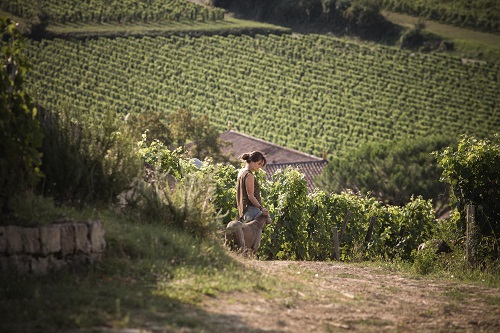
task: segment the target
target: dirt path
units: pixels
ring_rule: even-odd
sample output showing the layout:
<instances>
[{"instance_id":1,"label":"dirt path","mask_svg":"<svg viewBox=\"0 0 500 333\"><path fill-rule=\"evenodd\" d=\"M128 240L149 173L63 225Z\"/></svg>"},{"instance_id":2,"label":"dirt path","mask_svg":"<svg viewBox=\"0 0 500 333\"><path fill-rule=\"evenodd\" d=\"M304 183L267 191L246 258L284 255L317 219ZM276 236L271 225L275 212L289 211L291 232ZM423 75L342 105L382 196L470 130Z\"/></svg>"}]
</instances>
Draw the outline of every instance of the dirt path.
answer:
<instances>
[{"instance_id":1,"label":"dirt path","mask_svg":"<svg viewBox=\"0 0 500 333\"><path fill-rule=\"evenodd\" d=\"M283 285L296 287L276 292L257 291L253 293L221 294L214 298L205 298L202 307L208 318L216 318L218 323L212 322L210 326L221 327L220 332L500 332L500 290L473 285L423 279L412 279L382 269L358 267L341 263L276 261L270 262L245 259L240 259L244 265L262 272L264 276L273 277L286 282Z\"/></svg>"},{"instance_id":2,"label":"dirt path","mask_svg":"<svg viewBox=\"0 0 500 333\"><path fill-rule=\"evenodd\" d=\"M196 4L203 5L207 5L208 1L206 0L189 0L189 1L194 3Z\"/></svg>"}]
</instances>

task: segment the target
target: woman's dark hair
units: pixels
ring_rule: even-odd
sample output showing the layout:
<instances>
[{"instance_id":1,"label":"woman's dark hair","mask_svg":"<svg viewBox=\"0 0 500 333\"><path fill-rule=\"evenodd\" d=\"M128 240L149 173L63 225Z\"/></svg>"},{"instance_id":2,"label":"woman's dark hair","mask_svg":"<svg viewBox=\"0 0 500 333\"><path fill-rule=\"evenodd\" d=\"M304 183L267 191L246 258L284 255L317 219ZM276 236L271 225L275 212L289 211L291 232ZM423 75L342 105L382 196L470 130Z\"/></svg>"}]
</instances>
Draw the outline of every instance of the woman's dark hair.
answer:
<instances>
[{"instance_id":1,"label":"woman's dark hair","mask_svg":"<svg viewBox=\"0 0 500 333\"><path fill-rule=\"evenodd\" d=\"M265 166L267 162L263 154L259 151L251 151L253 152L245 153L239 156L239 159L245 160L247 163L252 162L257 162L263 160L263 165L261 166Z\"/></svg>"}]
</instances>

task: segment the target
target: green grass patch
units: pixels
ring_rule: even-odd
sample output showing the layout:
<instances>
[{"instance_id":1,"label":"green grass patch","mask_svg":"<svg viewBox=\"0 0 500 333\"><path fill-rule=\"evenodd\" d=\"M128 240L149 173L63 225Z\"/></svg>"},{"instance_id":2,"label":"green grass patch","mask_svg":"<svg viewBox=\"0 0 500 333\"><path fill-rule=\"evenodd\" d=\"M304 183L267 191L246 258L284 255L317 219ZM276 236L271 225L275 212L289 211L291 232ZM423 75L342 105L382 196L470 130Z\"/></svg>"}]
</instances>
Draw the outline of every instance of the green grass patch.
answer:
<instances>
[{"instance_id":1,"label":"green grass patch","mask_svg":"<svg viewBox=\"0 0 500 333\"><path fill-rule=\"evenodd\" d=\"M98 216L102 219L106 234L107 249L102 261L91 267L64 270L45 276L0 276L0 332L50 332L97 327L128 328L152 326L168 330L180 327L194 327L196 331L202 331L205 325L203 318L208 315L197 306L204 297L217 297L219 293L236 291L269 292L278 283L254 271L244 268L228 254L217 237L203 240L196 239L185 232L167 227L160 222L140 224L110 212L101 212Z\"/></svg>"},{"instance_id":2,"label":"green grass patch","mask_svg":"<svg viewBox=\"0 0 500 333\"><path fill-rule=\"evenodd\" d=\"M454 43L454 49L452 55L470 58L476 58L489 61L500 61L500 35L481 32L440 23L430 20L425 20L425 27L424 32L438 36L443 39L448 40ZM407 28L411 28L418 23L419 18L412 16L383 10L382 13L386 19L396 24Z\"/></svg>"},{"instance_id":3,"label":"green grass patch","mask_svg":"<svg viewBox=\"0 0 500 333\"><path fill-rule=\"evenodd\" d=\"M257 22L233 18L226 18L225 20L212 22L195 22L191 21L142 23L120 24L109 23L95 24L80 24L76 23L60 25L59 24L49 25L47 31L50 35L62 37L79 37L100 36L104 37L109 36L155 36L195 34L201 35L222 34L233 34L252 33L253 31L273 33L288 33L291 31L287 28L271 24Z\"/></svg>"},{"instance_id":4,"label":"green grass patch","mask_svg":"<svg viewBox=\"0 0 500 333\"><path fill-rule=\"evenodd\" d=\"M4 220L0 221L0 225L15 225L25 227L32 227L49 224L55 221L68 219L75 220L91 219L93 215L92 209L88 209L78 210L68 206L62 205L58 205L52 198L39 196L29 192L14 196L11 205L13 213L7 216Z\"/></svg>"},{"instance_id":5,"label":"green grass patch","mask_svg":"<svg viewBox=\"0 0 500 333\"><path fill-rule=\"evenodd\" d=\"M493 262L486 265L489 268L481 269L476 269L467 265L466 261L459 259L464 257L461 253L437 256L437 260L432 270L423 272L415 267L414 263L399 260L387 261L382 260L374 261L367 261L359 263L349 263L352 265L363 267L368 267L372 269L376 268L378 273L385 271L388 273L395 273L417 279L436 279L444 281L453 281L459 283L469 283L487 287L496 288L500 288L500 271L498 268L498 263Z\"/></svg>"}]
</instances>

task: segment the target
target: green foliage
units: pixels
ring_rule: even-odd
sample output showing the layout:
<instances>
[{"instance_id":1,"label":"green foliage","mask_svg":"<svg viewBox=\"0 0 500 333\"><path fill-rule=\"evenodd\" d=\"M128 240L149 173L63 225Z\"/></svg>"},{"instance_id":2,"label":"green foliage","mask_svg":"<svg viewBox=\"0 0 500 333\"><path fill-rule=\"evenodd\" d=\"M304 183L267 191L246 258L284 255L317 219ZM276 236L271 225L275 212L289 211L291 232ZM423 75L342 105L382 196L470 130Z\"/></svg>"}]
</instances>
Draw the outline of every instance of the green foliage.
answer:
<instances>
[{"instance_id":1,"label":"green foliage","mask_svg":"<svg viewBox=\"0 0 500 333\"><path fill-rule=\"evenodd\" d=\"M154 171L162 172L173 176L178 179L182 178L184 171L182 167L183 166L181 157L183 155L181 147L171 151L164 143L156 139L152 140L148 145L148 130L142 136L142 140L137 143L139 148L138 153L144 162L145 163L151 166Z\"/></svg>"},{"instance_id":2,"label":"green foliage","mask_svg":"<svg viewBox=\"0 0 500 333\"><path fill-rule=\"evenodd\" d=\"M179 152L184 151L193 157L201 159L208 158L216 162L227 161L227 157L223 155L221 151L222 143L219 137L219 132L217 128L211 124L209 119L205 114L195 118L192 112L185 109L180 109L170 114L151 111L143 112L127 117L127 123L130 125L133 135L144 135L141 143L142 149L149 145L151 152L147 154L150 160L151 153L162 150L164 145L170 150ZM148 161L152 165L158 161ZM159 141L154 144L153 141Z\"/></svg>"},{"instance_id":3,"label":"green foliage","mask_svg":"<svg viewBox=\"0 0 500 333\"><path fill-rule=\"evenodd\" d=\"M172 135L174 146L180 146L184 147L189 146L189 154L196 158L203 159L208 157L216 161L226 160L223 156L220 149L221 143L219 137L219 133L216 127L211 124L208 116L203 114L196 117L189 111L185 109L180 109L168 116L168 127Z\"/></svg>"},{"instance_id":4,"label":"green foliage","mask_svg":"<svg viewBox=\"0 0 500 333\"><path fill-rule=\"evenodd\" d=\"M412 251L432 236L433 227L436 223L431 201L412 197L408 203L401 207L384 205L372 197L366 197L350 192L334 193L327 195L323 190L309 194L302 175L296 170L287 167L284 172L275 174L272 181L266 184L266 206L269 207L275 222L264 229L259 255L268 259L313 260L326 260L333 257L333 227L337 227L340 238L341 259L350 261L380 258L391 259L412 260ZM375 218L371 237L367 238L370 222ZM350 215L345 230L341 230L348 211Z\"/></svg>"},{"instance_id":5,"label":"green foliage","mask_svg":"<svg viewBox=\"0 0 500 333\"><path fill-rule=\"evenodd\" d=\"M388 32L391 27L390 25L380 13L380 0L353 0L348 8L343 13L343 17L345 18L349 31L362 36L380 38L383 34Z\"/></svg>"},{"instance_id":6,"label":"green foliage","mask_svg":"<svg viewBox=\"0 0 500 333\"><path fill-rule=\"evenodd\" d=\"M144 133L147 131L147 137L142 140L146 140L146 144L150 145L154 139L169 147L172 142L172 137L168 125L167 116L165 113L150 111L144 111L137 114L130 114L126 116L127 120L126 121L131 129L132 136L139 138Z\"/></svg>"},{"instance_id":7,"label":"green foliage","mask_svg":"<svg viewBox=\"0 0 500 333\"><path fill-rule=\"evenodd\" d=\"M24 40L16 28L16 22L0 17L0 31L2 35L0 41L1 62L0 67L0 192L0 219L11 211L10 198L14 195L25 190L30 187L35 185L42 175L39 168L41 163L41 154L39 150L42 144L43 135L36 117L37 111L33 101L24 89L25 77L30 66L24 52Z\"/></svg>"},{"instance_id":8,"label":"green foliage","mask_svg":"<svg viewBox=\"0 0 500 333\"><path fill-rule=\"evenodd\" d=\"M142 221L155 220L187 231L197 237L207 237L221 227L221 220L227 216L229 209L229 201L235 202L234 195L225 191L231 181L234 188L235 180L231 179L232 174L231 167L219 166L212 166L207 159L199 170L190 158L185 156L180 148L173 151L164 146L162 142L154 140L148 146L145 133L143 139L139 144L139 149L138 153L146 164L150 165L150 174L146 182L139 181L135 186L137 194L128 201L129 210Z\"/></svg>"},{"instance_id":9,"label":"green foliage","mask_svg":"<svg viewBox=\"0 0 500 333\"><path fill-rule=\"evenodd\" d=\"M477 0L473 1L463 0L444 1L440 0L427 0L423 1L407 0L382 0L383 7L393 11L406 13L415 16L423 17L445 23L492 32L500 32L500 4L498 1L484 0Z\"/></svg>"},{"instance_id":10,"label":"green foliage","mask_svg":"<svg viewBox=\"0 0 500 333\"><path fill-rule=\"evenodd\" d=\"M205 238L213 234L215 230L220 230L222 216L219 215L212 201L215 193L215 184L211 175L195 172L184 176L176 185L172 193L166 185L161 193L165 199L165 204L167 204L173 209L173 222L174 226L185 229L192 234L197 237Z\"/></svg>"},{"instance_id":11,"label":"green foliage","mask_svg":"<svg viewBox=\"0 0 500 333\"><path fill-rule=\"evenodd\" d=\"M423 45L424 39L423 30L425 26L422 24L416 24L415 26L409 29L405 30L402 34L400 38L400 44L402 48L415 49L417 49Z\"/></svg>"},{"instance_id":12,"label":"green foliage","mask_svg":"<svg viewBox=\"0 0 500 333\"><path fill-rule=\"evenodd\" d=\"M33 68L28 87L37 92L37 102L45 108L56 109L62 105L69 105L83 112L112 108L118 115L126 111L134 115L149 109L169 115L183 109L190 110L194 119L205 114L219 131L227 130L228 121L232 122L234 130L318 156L325 150L331 155L339 155L366 142L420 138L442 133L452 138L464 133L481 137L499 131L500 119L494 112L497 104L499 65L495 63L463 63L461 59L439 54L410 53L406 50L351 42L326 35L302 34L275 36L229 36L179 37L92 39L85 42L56 39L29 43L28 52ZM202 161L210 153L197 157Z\"/></svg>"},{"instance_id":13,"label":"green foliage","mask_svg":"<svg viewBox=\"0 0 500 333\"><path fill-rule=\"evenodd\" d=\"M287 166L285 170L276 172L273 176L272 182L267 190L265 202L273 217L273 224L266 226L265 235L261 245L262 249L259 253L266 253L265 257L269 259L286 259L301 260L308 259L307 246L306 216L305 214L307 202L307 185L303 174L297 170Z\"/></svg>"},{"instance_id":14,"label":"green foliage","mask_svg":"<svg viewBox=\"0 0 500 333\"><path fill-rule=\"evenodd\" d=\"M62 219L79 219L84 217L82 212L72 207L56 203L52 198L34 194L33 192L28 191L12 195L11 205L12 209L12 213L7 216L2 220L2 224L7 225L13 225L27 227L37 226L54 223L56 221Z\"/></svg>"},{"instance_id":15,"label":"green foliage","mask_svg":"<svg viewBox=\"0 0 500 333\"><path fill-rule=\"evenodd\" d=\"M426 248L420 251L414 250L414 261L412 267L415 272L420 275L426 275L431 273L437 269L437 261L438 257L435 252L435 249L430 248Z\"/></svg>"},{"instance_id":16,"label":"green foliage","mask_svg":"<svg viewBox=\"0 0 500 333\"><path fill-rule=\"evenodd\" d=\"M452 198L458 209L463 214L466 205L475 205L477 214L476 221L483 236L494 236L497 240L500 235L500 185L500 139L500 134L495 134L492 139L477 139L471 136L464 135L460 141L456 150L450 147L434 154L439 164L443 169L442 180L451 187Z\"/></svg>"},{"instance_id":17,"label":"green foliage","mask_svg":"<svg viewBox=\"0 0 500 333\"><path fill-rule=\"evenodd\" d=\"M51 23L80 23L95 22L99 23L112 22L128 23L132 22L181 21L212 21L224 19L224 10L217 8L210 8L196 4L192 2L183 0L128 0L118 1L96 0L69 1L63 0L22 0L14 1L1 0L0 9L21 17L34 20L43 17Z\"/></svg>"},{"instance_id":18,"label":"green foliage","mask_svg":"<svg viewBox=\"0 0 500 333\"><path fill-rule=\"evenodd\" d=\"M132 181L139 176L140 168L140 160L134 150L134 140L128 133L124 121L108 109L101 112L90 112L84 113L66 108L59 112L45 111L42 117L42 127L45 137L43 144L43 159L42 170L46 177L39 190L45 195L52 196L60 202L70 202L76 205L80 203L113 202L119 193L130 188Z\"/></svg>"},{"instance_id":19,"label":"green foliage","mask_svg":"<svg viewBox=\"0 0 500 333\"><path fill-rule=\"evenodd\" d=\"M327 260L333 257L332 246L332 235L333 227L341 224L342 212L348 211L344 208L333 204L334 198L335 197L327 195L324 191L316 191L310 194L307 209L307 227L306 225L308 244L308 252L311 260ZM334 207L338 210L333 211ZM340 228L337 232L340 233Z\"/></svg>"},{"instance_id":20,"label":"green foliage","mask_svg":"<svg viewBox=\"0 0 500 333\"><path fill-rule=\"evenodd\" d=\"M399 214L395 214L394 210L390 211L390 216L398 228L393 228L393 233L395 230L397 236L394 250L396 251L394 257L399 257L408 260L411 256L412 251L418 247L418 245L430 238L432 234L432 229L436 222L432 205L431 200L425 200L421 197L413 198L403 207L399 210Z\"/></svg>"},{"instance_id":21,"label":"green foliage","mask_svg":"<svg viewBox=\"0 0 500 333\"><path fill-rule=\"evenodd\" d=\"M394 141L388 140L364 144L357 148L351 150L343 155L334 157L315 181L320 188L333 192L338 192L348 190L364 193L368 193L380 200L391 205L403 205L408 202L411 196L420 196L433 200L436 207L438 216L448 208L447 186L439 181L442 170L438 165L431 153L453 144L453 140L442 136L428 136L430 137Z\"/></svg>"},{"instance_id":22,"label":"green foliage","mask_svg":"<svg viewBox=\"0 0 500 333\"><path fill-rule=\"evenodd\" d=\"M234 166L220 163L216 164L208 163L203 163L201 170L203 173L212 175L215 182L215 191L211 200L220 213L224 216L222 222L222 223L226 224L232 220L236 219L238 214L236 206L236 186L238 171Z\"/></svg>"}]
</instances>

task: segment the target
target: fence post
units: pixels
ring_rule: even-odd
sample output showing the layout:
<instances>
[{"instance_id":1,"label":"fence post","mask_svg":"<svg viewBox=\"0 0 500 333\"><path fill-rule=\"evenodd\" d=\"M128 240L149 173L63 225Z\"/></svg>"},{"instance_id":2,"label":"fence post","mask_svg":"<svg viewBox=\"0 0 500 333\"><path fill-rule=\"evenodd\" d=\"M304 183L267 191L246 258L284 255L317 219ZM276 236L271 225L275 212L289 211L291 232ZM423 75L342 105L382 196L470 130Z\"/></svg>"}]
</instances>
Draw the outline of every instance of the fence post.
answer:
<instances>
[{"instance_id":1,"label":"fence post","mask_svg":"<svg viewBox=\"0 0 500 333\"><path fill-rule=\"evenodd\" d=\"M339 244L339 239L337 227L333 227L333 237L334 251L335 257L337 261L340 261Z\"/></svg>"},{"instance_id":2,"label":"fence post","mask_svg":"<svg viewBox=\"0 0 500 333\"><path fill-rule=\"evenodd\" d=\"M466 256L467 260L471 265L475 265L476 261L476 255L477 233L477 227L475 221L475 205L467 205L466 208Z\"/></svg>"},{"instance_id":3,"label":"fence post","mask_svg":"<svg viewBox=\"0 0 500 333\"><path fill-rule=\"evenodd\" d=\"M351 211L349 209L346 214L346 216L342 225L341 230L339 236L339 243L341 242L346 228L346 226L349 220L351 215Z\"/></svg>"},{"instance_id":4,"label":"fence post","mask_svg":"<svg viewBox=\"0 0 500 333\"><path fill-rule=\"evenodd\" d=\"M365 243L368 243L371 239L372 234L375 222L376 222L376 217L374 216L372 216L370 220L369 227L367 231L367 233L365 239Z\"/></svg>"}]
</instances>

